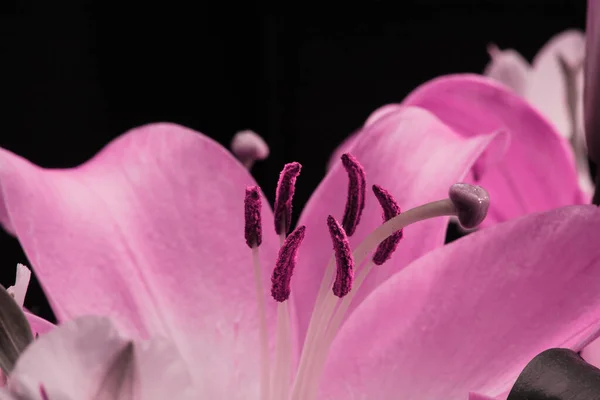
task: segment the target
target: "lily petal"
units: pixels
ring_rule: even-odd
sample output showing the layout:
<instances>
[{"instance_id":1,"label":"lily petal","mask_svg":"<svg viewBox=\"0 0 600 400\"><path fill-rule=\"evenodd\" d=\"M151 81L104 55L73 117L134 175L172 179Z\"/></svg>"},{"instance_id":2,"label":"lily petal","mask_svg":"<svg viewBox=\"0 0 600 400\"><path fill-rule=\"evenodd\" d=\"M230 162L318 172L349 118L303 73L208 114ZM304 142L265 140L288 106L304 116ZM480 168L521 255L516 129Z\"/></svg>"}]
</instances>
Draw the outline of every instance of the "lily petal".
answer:
<instances>
[{"instance_id":1,"label":"lily petal","mask_svg":"<svg viewBox=\"0 0 600 400\"><path fill-rule=\"evenodd\" d=\"M566 138L570 138L573 134L572 114L567 100L567 83L561 62L561 58L573 69L576 75L583 76L583 64L585 53L585 40L584 33L578 30L569 30L553 36L537 54L532 63L532 73L524 96L536 107L553 123L560 134ZM578 95L577 106L581 106L580 99L583 95L582 81L575 79ZM582 129L582 121L578 121L578 126Z\"/></svg>"},{"instance_id":2,"label":"lily petal","mask_svg":"<svg viewBox=\"0 0 600 400\"><path fill-rule=\"evenodd\" d=\"M99 317L82 317L61 326L36 341L20 358L9 380L9 390L27 400L41 399L40 388L42 384L49 399L101 399L137 398L162 400L167 398L190 399L198 398L194 391L189 374L175 347L160 339L155 339L147 343L134 343L123 337L108 319ZM130 396L122 396L124 387L129 392ZM118 379L118 384L111 384L113 378Z\"/></svg>"},{"instance_id":3,"label":"lily petal","mask_svg":"<svg viewBox=\"0 0 600 400\"><path fill-rule=\"evenodd\" d=\"M377 183L390 192L404 210L432 201L447 197L448 188L454 183L463 179L472 166L487 148L504 147L504 135L483 135L470 138L461 137L446 126L428 111L415 107L403 107L371 123L360 135L352 148L352 154L362 165L366 173L367 187ZM317 188L304 209L298 223L307 227L303 248L311 250L304 252L300 249L298 263L292 283L292 291L297 306L300 339L304 336L323 273L332 253L326 221L329 214L339 219L344 211L348 181L345 170L337 163ZM353 306L357 304L377 286L413 260L444 243L448 218L438 218L407 227L402 242L390 261L374 269L355 298ZM372 195L367 198L360 225L349 241L354 248L372 231L381 224L381 207Z\"/></svg>"},{"instance_id":4,"label":"lily petal","mask_svg":"<svg viewBox=\"0 0 600 400\"><path fill-rule=\"evenodd\" d=\"M531 71L529 63L524 59L522 55L513 49L501 50L493 44L488 46L488 52L491 58L484 71L484 75L506 85L520 95L524 95L526 90Z\"/></svg>"},{"instance_id":5,"label":"lily petal","mask_svg":"<svg viewBox=\"0 0 600 400\"><path fill-rule=\"evenodd\" d=\"M567 141L559 136L551 125L523 99L487 78L469 74L458 74L435 79L424 84L407 97L403 104L420 106L429 110L454 130L467 137L497 130L506 130L511 136L511 141L505 156L491 167L480 168L476 182L488 190L493 201L488 216L483 225L487 226L533 212L544 211L567 205L585 203L587 198L579 187L572 153Z\"/></svg>"},{"instance_id":6,"label":"lily petal","mask_svg":"<svg viewBox=\"0 0 600 400\"><path fill-rule=\"evenodd\" d=\"M597 334L600 327L600 248L597 243L600 212L596 206L571 206L525 217L479 231L430 253L415 262L383 284L359 306L342 327L332 346L322 385L323 399L346 398L351 393L356 398L385 398L389 392L406 399L434 400L462 400L470 390L494 397L507 392L529 360L545 349L562 346L577 351Z\"/></svg>"},{"instance_id":7,"label":"lily petal","mask_svg":"<svg viewBox=\"0 0 600 400\"><path fill-rule=\"evenodd\" d=\"M147 337L158 333L173 340L209 398L247 399L258 393L258 373L255 363L259 356L258 341L258 320L251 252L244 240L244 220L243 203L245 187L256 184L245 168L225 149L210 139L191 130L172 124L152 124L131 131L114 141L90 161L74 169L50 170L40 168L6 151L0 151L0 202L47 294L58 319L63 320L86 314L108 315L129 333ZM276 257L278 247L276 235L265 235L260 249L265 287L270 275L270 266ZM274 327L275 304L266 300L269 328ZM264 206L262 219L265 226L273 226L272 212Z\"/></svg>"},{"instance_id":8,"label":"lily petal","mask_svg":"<svg viewBox=\"0 0 600 400\"><path fill-rule=\"evenodd\" d=\"M393 112L397 111L401 107L397 104L389 104L383 106L372 112L365 122L362 128L356 131L346 138L334 151L328 162L327 170L331 169L335 163L340 161L340 157L345 153L350 151L361 131L372 124L377 120Z\"/></svg>"},{"instance_id":9,"label":"lily petal","mask_svg":"<svg viewBox=\"0 0 600 400\"><path fill-rule=\"evenodd\" d=\"M17 304L22 308L30 280L31 275L31 271L27 267L22 264L17 264L17 269L16 274L15 285L7 288L7 292L13 296Z\"/></svg>"},{"instance_id":10,"label":"lily petal","mask_svg":"<svg viewBox=\"0 0 600 400\"><path fill-rule=\"evenodd\" d=\"M31 328L32 332L34 336L44 334L52 330L56 326L48 321L27 311L23 310Z\"/></svg>"}]
</instances>

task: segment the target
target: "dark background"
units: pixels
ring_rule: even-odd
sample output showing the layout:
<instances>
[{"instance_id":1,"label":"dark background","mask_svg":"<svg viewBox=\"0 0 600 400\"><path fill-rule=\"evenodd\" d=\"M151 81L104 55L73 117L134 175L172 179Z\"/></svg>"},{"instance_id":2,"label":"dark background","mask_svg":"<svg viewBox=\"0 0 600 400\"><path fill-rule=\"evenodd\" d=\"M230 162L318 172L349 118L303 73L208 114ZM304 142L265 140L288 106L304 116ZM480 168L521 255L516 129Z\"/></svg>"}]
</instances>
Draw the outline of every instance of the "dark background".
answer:
<instances>
[{"instance_id":1,"label":"dark background","mask_svg":"<svg viewBox=\"0 0 600 400\"><path fill-rule=\"evenodd\" d=\"M418 84L439 75L457 72L481 72L488 61L486 45L493 41L502 48L514 47L530 61L538 49L553 35L568 28L585 28L585 0L410 1L400 0L389 2L372 0L335 7L302 3L274 9L247 2L242 5L231 3L219 10L196 4L194 9L150 8L149 3L132 10L95 5L38 6L28 2L2 2L0 20L0 103L2 107L0 145L45 167L70 167L87 160L111 139L132 127L154 121L174 121L205 133L226 145L237 130L252 129L260 133L271 147L272 156L252 170L266 194L274 193L277 176L283 163L295 160L304 165L295 200L298 211L324 174L326 161L337 143L362 124L371 111L384 104L399 101ZM15 263L27 261L16 241L3 233L0 237L0 283L6 286L13 284ZM46 317L51 315L36 281L31 287L25 305Z\"/></svg>"}]
</instances>

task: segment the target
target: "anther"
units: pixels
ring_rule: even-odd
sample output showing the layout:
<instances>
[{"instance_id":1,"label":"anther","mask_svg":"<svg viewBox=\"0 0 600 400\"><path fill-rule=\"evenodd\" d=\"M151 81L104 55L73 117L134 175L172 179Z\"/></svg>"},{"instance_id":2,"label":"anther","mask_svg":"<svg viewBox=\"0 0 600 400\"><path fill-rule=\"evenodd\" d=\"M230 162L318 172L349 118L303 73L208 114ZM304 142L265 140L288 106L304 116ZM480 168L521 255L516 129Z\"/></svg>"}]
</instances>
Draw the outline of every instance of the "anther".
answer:
<instances>
[{"instance_id":1,"label":"anther","mask_svg":"<svg viewBox=\"0 0 600 400\"><path fill-rule=\"evenodd\" d=\"M274 267L272 278L272 287L271 292L272 296L276 301L281 302L285 301L289 298L291 278L296 264L298 249L305 236L305 226L300 226L293 231L285 240L284 244L280 249L275 268Z\"/></svg>"},{"instance_id":2,"label":"anther","mask_svg":"<svg viewBox=\"0 0 600 400\"><path fill-rule=\"evenodd\" d=\"M342 221L342 225L348 237L353 235L359 223L365 204L366 181L365 172L363 168L355 157L348 153L341 156L342 163L348 175L349 180L348 191L348 195L344 215Z\"/></svg>"},{"instance_id":3,"label":"anther","mask_svg":"<svg viewBox=\"0 0 600 400\"><path fill-rule=\"evenodd\" d=\"M291 225L292 211L292 201L295 190L295 182L301 171L301 165L297 162L293 162L285 165L280 175L276 191L276 196L274 208L274 214L275 230L277 234L287 233L289 230Z\"/></svg>"},{"instance_id":4,"label":"anther","mask_svg":"<svg viewBox=\"0 0 600 400\"><path fill-rule=\"evenodd\" d=\"M384 222L389 220L395 217L401 213L400 207L390 193L378 185L373 185L372 189L383 210L383 218ZM379 244L373 258L373 263L376 265L381 265L388 260L396 249L399 242L403 236L403 229L395 232Z\"/></svg>"},{"instance_id":5,"label":"anther","mask_svg":"<svg viewBox=\"0 0 600 400\"><path fill-rule=\"evenodd\" d=\"M347 236L344 230L335 219L335 218L330 215L327 220L327 222L335 254L336 262L336 277L333 286L333 293L338 297L343 297L349 293L352 288L352 284L354 279L354 261Z\"/></svg>"},{"instance_id":6,"label":"anther","mask_svg":"<svg viewBox=\"0 0 600 400\"><path fill-rule=\"evenodd\" d=\"M247 245L251 248L260 246L262 239L261 210L262 205L260 192L258 186L250 186L246 188L244 203L245 209L245 237Z\"/></svg>"},{"instance_id":7,"label":"anther","mask_svg":"<svg viewBox=\"0 0 600 400\"><path fill-rule=\"evenodd\" d=\"M49 400L49 397L45 388L43 384L40 384L39 388L40 396L42 400Z\"/></svg>"},{"instance_id":8,"label":"anther","mask_svg":"<svg viewBox=\"0 0 600 400\"><path fill-rule=\"evenodd\" d=\"M263 160L267 158L269 154L269 148L267 144L260 135L250 130L245 130L236 133L233 138L230 147L233 154L249 169L253 166L254 162L258 160Z\"/></svg>"},{"instance_id":9,"label":"anther","mask_svg":"<svg viewBox=\"0 0 600 400\"><path fill-rule=\"evenodd\" d=\"M462 183L456 183L451 186L449 192L449 197L456 208L460 225L467 229L475 228L485 219L489 206L490 200L488 192L480 186L473 185Z\"/></svg>"}]
</instances>

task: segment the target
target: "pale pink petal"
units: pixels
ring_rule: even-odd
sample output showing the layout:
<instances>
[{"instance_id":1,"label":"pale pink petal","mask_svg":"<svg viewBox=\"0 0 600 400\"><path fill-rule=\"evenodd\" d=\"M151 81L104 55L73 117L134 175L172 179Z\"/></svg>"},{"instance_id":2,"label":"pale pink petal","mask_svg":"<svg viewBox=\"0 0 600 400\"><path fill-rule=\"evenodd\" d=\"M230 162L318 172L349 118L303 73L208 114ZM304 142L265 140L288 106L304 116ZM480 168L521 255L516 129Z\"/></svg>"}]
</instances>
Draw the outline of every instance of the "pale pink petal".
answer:
<instances>
[{"instance_id":1,"label":"pale pink petal","mask_svg":"<svg viewBox=\"0 0 600 400\"><path fill-rule=\"evenodd\" d=\"M52 330L56 326L48 321L25 310L24 309L24 314L28 321L34 336L37 334L40 335L44 334Z\"/></svg>"},{"instance_id":2,"label":"pale pink petal","mask_svg":"<svg viewBox=\"0 0 600 400\"><path fill-rule=\"evenodd\" d=\"M514 218L528 213L547 210L566 205L583 203L588 199L579 188L573 157L568 142L559 136L548 122L523 99L490 80L476 75L465 74L442 77L424 84L408 96L403 104L420 106L427 109L456 131L467 137L498 130L506 130L511 136L510 145L504 157L492 166L485 166L477 170L476 182L487 189L492 200L489 214L484 226Z\"/></svg>"},{"instance_id":3,"label":"pale pink petal","mask_svg":"<svg viewBox=\"0 0 600 400\"><path fill-rule=\"evenodd\" d=\"M581 356L589 363L597 367L600 367L600 339L596 339L591 343L584 348L581 352Z\"/></svg>"},{"instance_id":4,"label":"pale pink petal","mask_svg":"<svg viewBox=\"0 0 600 400\"><path fill-rule=\"evenodd\" d=\"M598 111L600 108L600 79L598 79L600 68L600 4L594 0L588 0L586 28L586 46L585 50L586 54L584 68L585 66L584 76L584 102L585 130L590 159L600 164L600 114Z\"/></svg>"},{"instance_id":5,"label":"pale pink petal","mask_svg":"<svg viewBox=\"0 0 600 400\"><path fill-rule=\"evenodd\" d=\"M496 142L494 134L465 138L455 133L427 111L416 107L404 107L374 122L361 133L351 151L366 170L367 191L366 205L358 228L350 240L353 248L382 223L382 209L370 190L373 184L381 185L393 195L403 210L447 197L450 185L463 179L476 161L493 141L495 147L503 148L505 136L501 135ZM292 282L292 289L298 312L300 338L304 334L314 303L321 278L332 253L332 247L326 221L329 214L341 220L345 205L348 182L347 175L342 165L336 164L318 187L307 204L298 223L306 226L306 236L299 252L298 263ZM390 261L374 269L372 274L363 285L355 300L355 304L360 301L374 288L410 262L444 243L448 218L440 218L416 224L405 229L404 238Z\"/></svg>"},{"instance_id":6,"label":"pale pink petal","mask_svg":"<svg viewBox=\"0 0 600 400\"><path fill-rule=\"evenodd\" d=\"M16 277L15 281L15 285L7 288L8 293L12 295L16 303L23 308L23 304L30 280L31 275L31 271L27 267L22 264L17 264Z\"/></svg>"},{"instance_id":7,"label":"pale pink petal","mask_svg":"<svg viewBox=\"0 0 600 400\"><path fill-rule=\"evenodd\" d=\"M176 348L163 340L155 339L146 343L133 342L121 335L108 319L97 317L83 317L66 323L40 338L26 350L19 360L9 379L9 389L14 393L24 395L26 399L40 399L40 384L44 387L49 399L117 399L119 392L119 385L110 385L111 381L115 376L123 386L131 389L135 398L152 400L177 399L197 399L189 373ZM122 365L123 360L118 358L128 346L132 346L129 365Z\"/></svg>"},{"instance_id":8,"label":"pale pink petal","mask_svg":"<svg viewBox=\"0 0 600 400\"><path fill-rule=\"evenodd\" d=\"M0 186L3 197L0 202L7 211L12 225L47 294L59 321L88 313L111 316L129 333L147 336L161 334L173 340L210 398L249 399L258 392L258 322L251 252L245 243L243 201L246 186L256 184L250 175L228 151L210 139L191 130L172 124L153 124L133 130L113 142L89 162L75 169L59 170L42 169L6 151L0 152ZM265 288L278 250L277 238L266 229L261 248ZM263 208L263 224L268 227L273 225L272 213L266 203ZM275 306L273 301L267 301L268 326L273 326Z\"/></svg>"},{"instance_id":9,"label":"pale pink petal","mask_svg":"<svg viewBox=\"0 0 600 400\"><path fill-rule=\"evenodd\" d=\"M600 328L600 248L597 243L600 212L596 206L571 206L544 213L531 215L479 231L424 256L377 288L350 316L334 341L322 383L323 399L357 398L380 399L392 393L399 398L427 400L464 400L470 391L495 396L505 393L531 359L547 348L564 347L579 350L597 335Z\"/></svg>"},{"instance_id":10,"label":"pale pink petal","mask_svg":"<svg viewBox=\"0 0 600 400\"><path fill-rule=\"evenodd\" d=\"M527 85L530 78L531 70L529 63L524 59L522 55L513 49L500 50L496 45L489 45L488 50L491 60L485 68L483 74L488 77L493 79L505 85L513 90L520 95L524 95L526 91Z\"/></svg>"},{"instance_id":11,"label":"pale pink petal","mask_svg":"<svg viewBox=\"0 0 600 400\"><path fill-rule=\"evenodd\" d=\"M566 63L577 70L580 75L583 71L582 65L585 54L585 38L583 32L576 30L569 30L553 36L537 54L532 63L532 71L525 97L551 121L562 136L568 138L573 134L572 118L567 101L567 82L559 60L561 56ZM582 98L583 94L579 86L578 96ZM581 127L581 121L577 124Z\"/></svg>"}]
</instances>

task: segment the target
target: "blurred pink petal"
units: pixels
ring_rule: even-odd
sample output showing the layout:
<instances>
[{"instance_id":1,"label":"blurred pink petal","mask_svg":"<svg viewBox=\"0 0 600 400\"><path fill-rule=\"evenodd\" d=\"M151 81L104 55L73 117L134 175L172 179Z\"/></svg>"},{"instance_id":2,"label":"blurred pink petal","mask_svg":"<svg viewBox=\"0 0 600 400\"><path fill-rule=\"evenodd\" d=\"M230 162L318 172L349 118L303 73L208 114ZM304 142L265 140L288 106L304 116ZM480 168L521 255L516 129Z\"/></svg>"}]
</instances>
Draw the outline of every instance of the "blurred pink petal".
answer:
<instances>
[{"instance_id":1,"label":"blurred pink petal","mask_svg":"<svg viewBox=\"0 0 600 400\"><path fill-rule=\"evenodd\" d=\"M402 107L375 121L361 132L352 148L352 153L361 163L365 170L368 189L374 184L380 185L390 192L401 206L405 210L427 202L447 197L448 188L454 183L463 179L476 161L486 151L505 147L505 135L496 136L491 129L488 134L467 138L459 135L447 127L428 111L414 107ZM304 336L324 270L331 256L331 243L325 222L329 214L340 220L344 209L348 180L346 173L340 164L336 164L329 172L311 197L300 217L298 225L306 225L307 233L299 258L292 285L299 321L300 339ZM374 269L354 299L353 307L371 292L375 287L414 260L444 243L448 218L436 218L407 228L400 248L387 263ZM381 207L369 192L361 222L349 243L354 247L381 223Z\"/></svg>"},{"instance_id":2,"label":"blurred pink petal","mask_svg":"<svg viewBox=\"0 0 600 400\"><path fill-rule=\"evenodd\" d=\"M90 161L75 169L55 170L42 169L5 150L0 150L0 204L34 268L60 321L85 314L109 315L129 333L147 336L157 334L170 336L210 398L238 399L257 391L258 373L255 362L259 357L256 302L251 254L243 239L243 199L245 187L256 184L246 170L227 151L210 139L188 129L173 124L154 124L135 129L113 142ZM276 235L265 235L260 250L263 262L265 286L278 248ZM275 304L267 300L267 318L272 327ZM263 207L263 224L272 226L272 212ZM236 377L230 373L232 368L241 371Z\"/></svg>"},{"instance_id":3,"label":"blurred pink petal","mask_svg":"<svg viewBox=\"0 0 600 400\"><path fill-rule=\"evenodd\" d=\"M484 225L490 225L533 212L548 210L567 205L584 203L587 198L579 187L572 154L567 141L559 136L548 122L523 99L490 80L476 75L465 74L448 76L432 80L419 87L408 96L403 104L420 106L427 109L460 134L469 137L500 130L510 133L511 141L506 154L492 166L482 166L475 181L488 190L492 199L491 209Z\"/></svg>"},{"instance_id":4,"label":"blurred pink petal","mask_svg":"<svg viewBox=\"0 0 600 400\"><path fill-rule=\"evenodd\" d=\"M10 376L8 389L15 394L22 396L27 400L40 398L40 385L44 387L49 399L111 399L126 398L163 400L168 398L181 399L197 399L186 365L181 360L176 348L163 340L155 339L149 342L132 342L121 335L108 319L97 317L82 317L58 327L53 331L41 337L24 352ZM129 352L129 357L119 357L125 352Z\"/></svg>"},{"instance_id":5,"label":"blurred pink petal","mask_svg":"<svg viewBox=\"0 0 600 400\"><path fill-rule=\"evenodd\" d=\"M48 321L27 311L24 310L25 315L29 323L35 337L36 334L41 335L46 333L52 330L56 326Z\"/></svg>"},{"instance_id":6,"label":"blurred pink petal","mask_svg":"<svg viewBox=\"0 0 600 400\"><path fill-rule=\"evenodd\" d=\"M15 285L7 288L8 293L12 295L16 302L22 308L30 280L31 275L31 271L27 267L22 264L17 264L16 277L15 281Z\"/></svg>"},{"instance_id":7,"label":"blurred pink petal","mask_svg":"<svg viewBox=\"0 0 600 400\"><path fill-rule=\"evenodd\" d=\"M531 72L531 68L528 62L516 51L512 49L501 50L495 45L492 44L488 46L488 52L491 59L484 71L484 75L500 82L512 89L519 95L525 95L528 82Z\"/></svg>"},{"instance_id":8,"label":"blurred pink petal","mask_svg":"<svg viewBox=\"0 0 600 400\"><path fill-rule=\"evenodd\" d=\"M582 63L585 56L585 38L583 32L576 30L569 30L553 36L537 54L532 62L533 70L524 96L553 123L558 131L563 137L570 138L573 134L572 118L567 99L567 83L559 60L559 56L577 71L577 75L583 75ZM577 106L581 108L582 87L578 87L578 95ZM578 126L582 128L582 121L578 121Z\"/></svg>"},{"instance_id":9,"label":"blurred pink petal","mask_svg":"<svg viewBox=\"0 0 600 400\"><path fill-rule=\"evenodd\" d=\"M543 350L555 347L564 347L579 350L598 334L600 319L600 248L597 244L597 232L600 225L600 212L596 206L572 206L540 214L531 215L477 232L424 256L380 286L352 314L334 341L322 383L322 399L336 399L350 397L375 399L386 398L393 392L398 398L441 399L462 399L470 390L494 397L507 391L529 361Z\"/></svg>"}]
</instances>

